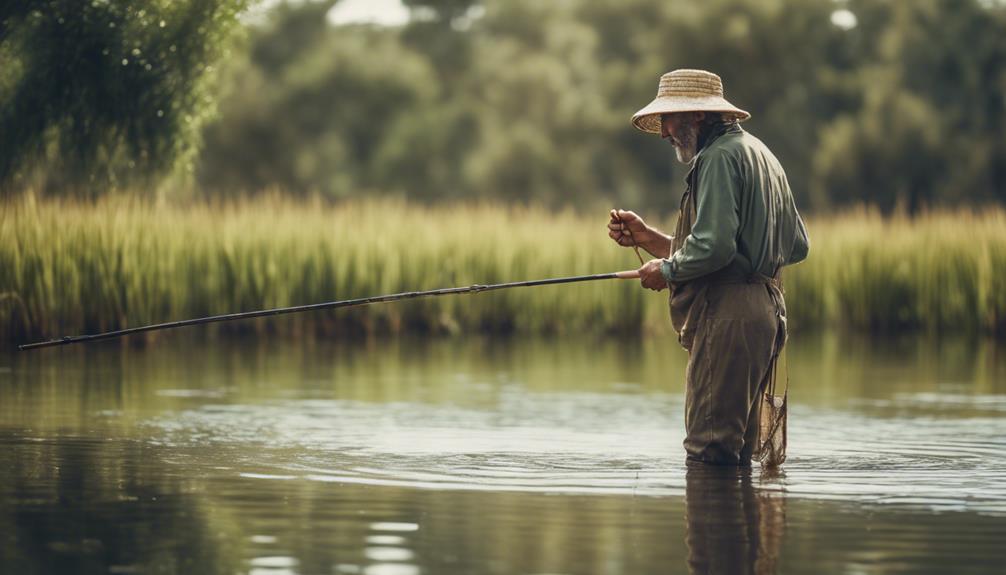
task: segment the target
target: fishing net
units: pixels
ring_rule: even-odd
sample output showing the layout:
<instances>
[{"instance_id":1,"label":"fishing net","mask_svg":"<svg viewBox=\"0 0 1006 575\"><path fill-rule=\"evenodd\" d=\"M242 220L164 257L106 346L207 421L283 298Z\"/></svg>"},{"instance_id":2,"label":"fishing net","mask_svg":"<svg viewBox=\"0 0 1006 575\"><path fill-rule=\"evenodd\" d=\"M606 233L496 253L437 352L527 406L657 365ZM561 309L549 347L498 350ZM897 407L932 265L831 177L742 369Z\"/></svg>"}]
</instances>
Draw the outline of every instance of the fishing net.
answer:
<instances>
[{"instance_id":1,"label":"fishing net","mask_svg":"<svg viewBox=\"0 0 1006 575\"><path fill-rule=\"evenodd\" d=\"M787 436L787 401L788 389L781 395L774 395L774 385L772 391L763 392L759 426L759 450L755 457L766 467L776 467L782 464L786 458Z\"/></svg>"},{"instance_id":2,"label":"fishing net","mask_svg":"<svg viewBox=\"0 0 1006 575\"><path fill-rule=\"evenodd\" d=\"M759 435L758 448L753 457L762 463L762 467L777 467L786 460L787 429L788 368L786 370L786 388L781 396L776 394L777 365L780 358L778 352L772 360L768 375L768 381L760 398L761 406L759 417ZM783 315L780 322L780 336L777 342L777 350L781 349L785 343L786 321Z\"/></svg>"}]
</instances>

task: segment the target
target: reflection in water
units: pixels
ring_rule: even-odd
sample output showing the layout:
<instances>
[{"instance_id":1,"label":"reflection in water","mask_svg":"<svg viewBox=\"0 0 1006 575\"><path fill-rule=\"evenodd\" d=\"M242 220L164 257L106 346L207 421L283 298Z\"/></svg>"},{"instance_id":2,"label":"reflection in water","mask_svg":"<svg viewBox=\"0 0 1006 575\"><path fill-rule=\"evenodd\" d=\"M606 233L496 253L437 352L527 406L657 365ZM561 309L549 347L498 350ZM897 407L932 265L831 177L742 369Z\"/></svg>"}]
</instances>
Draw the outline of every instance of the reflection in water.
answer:
<instances>
[{"instance_id":1,"label":"reflection in water","mask_svg":"<svg viewBox=\"0 0 1006 575\"><path fill-rule=\"evenodd\" d=\"M998 573L1006 552L1006 356L992 343L863 342L827 335L796 338L791 349L791 443L785 478L704 468L686 471L681 447L684 356L672 340L600 341L571 338L523 342L493 339L373 342L353 345L313 342L276 345L221 341L202 346L177 339L143 350L103 345L0 357L0 573L118 572L302 574L607 573L890 573Z\"/></svg>"},{"instance_id":2,"label":"reflection in water","mask_svg":"<svg viewBox=\"0 0 1006 575\"><path fill-rule=\"evenodd\" d=\"M240 563L228 541L240 531L220 510L206 504L205 496L191 494L181 473L158 473L158 467L142 463L150 456L143 444L78 437L63 437L56 441L0 434L0 574L118 573L235 573Z\"/></svg>"},{"instance_id":3,"label":"reflection in water","mask_svg":"<svg viewBox=\"0 0 1006 575\"><path fill-rule=\"evenodd\" d=\"M785 500L781 494L756 490L752 481L752 469L705 465L688 461L686 475L686 503L688 562L692 574L757 575L768 575L776 572L785 528Z\"/></svg>"}]
</instances>

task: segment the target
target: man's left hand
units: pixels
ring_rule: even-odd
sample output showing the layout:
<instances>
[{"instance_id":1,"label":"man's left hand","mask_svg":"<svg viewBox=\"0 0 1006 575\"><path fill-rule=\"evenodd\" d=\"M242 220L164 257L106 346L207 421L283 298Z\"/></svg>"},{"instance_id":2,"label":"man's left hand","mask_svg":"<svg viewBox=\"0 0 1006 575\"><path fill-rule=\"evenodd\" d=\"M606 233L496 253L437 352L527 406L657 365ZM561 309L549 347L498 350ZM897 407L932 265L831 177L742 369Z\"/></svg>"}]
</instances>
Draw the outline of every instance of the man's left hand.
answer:
<instances>
[{"instance_id":1,"label":"man's left hand","mask_svg":"<svg viewBox=\"0 0 1006 575\"><path fill-rule=\"evenodd\" d=\"M642 287L657 291L661 291L667 287L667 282L661 271L662 259L652 259L644 264L638 271Z\"/></svg>"}]
</instances>

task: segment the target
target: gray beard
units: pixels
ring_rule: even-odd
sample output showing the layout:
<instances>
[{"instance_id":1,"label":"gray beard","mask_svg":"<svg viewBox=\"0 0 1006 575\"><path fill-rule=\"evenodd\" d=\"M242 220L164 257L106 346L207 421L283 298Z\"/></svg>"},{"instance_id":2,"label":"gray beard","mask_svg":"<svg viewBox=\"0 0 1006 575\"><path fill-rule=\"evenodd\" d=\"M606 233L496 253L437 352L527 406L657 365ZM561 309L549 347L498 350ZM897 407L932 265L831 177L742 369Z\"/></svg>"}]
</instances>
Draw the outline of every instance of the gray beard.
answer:
<instances>
[{"instance_id":1,"label":"gray beard","mask_svg":"<svg viewBox=\"0 0 1006 575\"><path fill-rule=\"evenodd\" d=\"M694 149L686 150L678 146L674 146L677 160L682 163L687 164L691 162L695 155Z\"/></svg>"},{"instance_id":2,"label":"gray beard","mask_svg":"<svg viewBox=\"0 0 1006 575\"><path fill-rule=\"evenodd\" d=\"M672 142L676 155L678 161L687 164L691 162L697 153L698 126L693 125L683 134L680 140L680 146Z\"/></svg>"}]
</instances>

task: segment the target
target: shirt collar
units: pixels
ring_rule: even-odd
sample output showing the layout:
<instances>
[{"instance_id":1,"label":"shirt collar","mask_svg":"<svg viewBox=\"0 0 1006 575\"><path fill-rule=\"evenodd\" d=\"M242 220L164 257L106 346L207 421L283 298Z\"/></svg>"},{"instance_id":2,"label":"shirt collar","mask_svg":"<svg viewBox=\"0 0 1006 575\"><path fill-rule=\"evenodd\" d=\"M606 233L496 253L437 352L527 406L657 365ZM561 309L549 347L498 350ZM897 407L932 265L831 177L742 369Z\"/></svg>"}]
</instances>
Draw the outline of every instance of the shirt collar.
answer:
<instances>
[{"instance_id":1,"label":"shirt collar","mask_svg":"<svg viewBox=\"0 0 1006 575\"><path fill-rule=\"evenodd\" d=\"M744 131L737 122L732 122L728 123L723 123L713 126L690 163L688 171L685 176L685 180L686 184L690 181L692 174L696 168L699 158L705 150L709 148L712 144L723 135L729 133L740 133Z\"/></svg>"}]
</instances>

